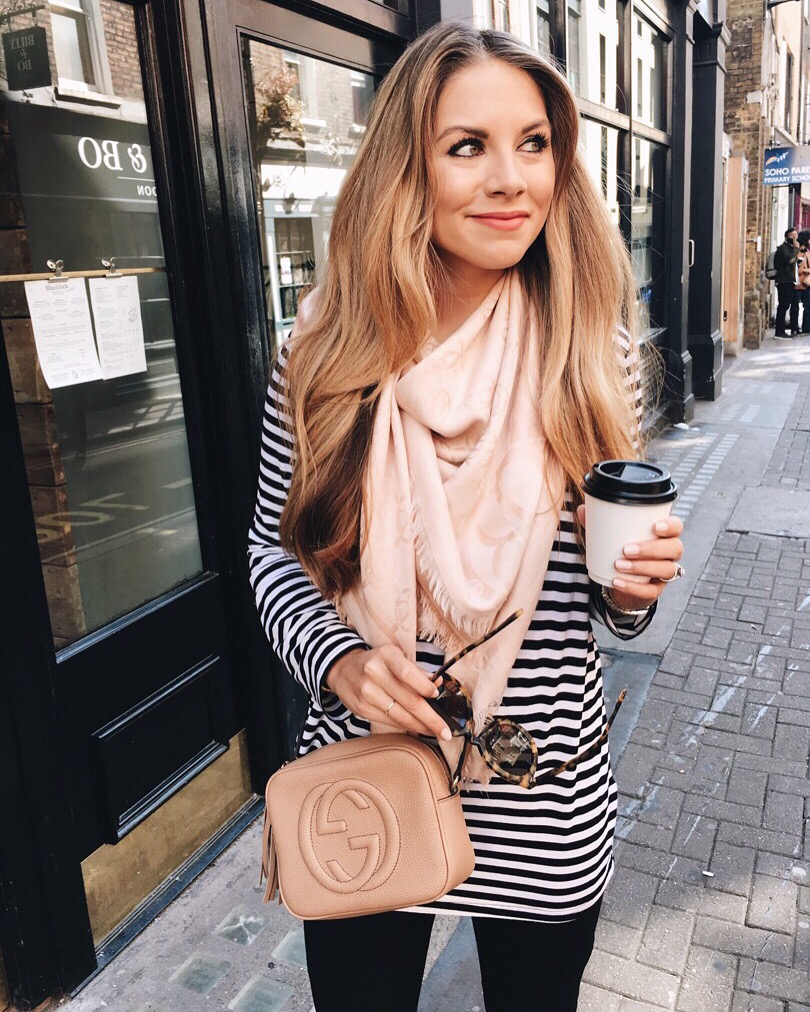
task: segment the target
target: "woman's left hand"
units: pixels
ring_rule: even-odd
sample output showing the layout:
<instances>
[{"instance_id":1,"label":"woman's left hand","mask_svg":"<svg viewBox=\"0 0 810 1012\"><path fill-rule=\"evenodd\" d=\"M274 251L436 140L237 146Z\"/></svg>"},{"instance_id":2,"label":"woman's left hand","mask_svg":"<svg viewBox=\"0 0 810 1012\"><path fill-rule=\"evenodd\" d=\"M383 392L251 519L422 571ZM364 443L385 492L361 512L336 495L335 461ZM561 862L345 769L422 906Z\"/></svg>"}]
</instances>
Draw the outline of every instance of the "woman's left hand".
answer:
<instances>
[{"instance_id":1,"label":"woman's left hand","mask_svg":"<svg viewBox=\"0 0 810 1012\"><path fill-rule=\"evenodd\" d=\"M678 571L677 564L683 555L683 545L680 539L683 529L683 522L674 515L655 523L651 531L653 539L625 545L623 549L623 557L614 563L618 574L625 573L652 578L649 583L636 583L623 579L620 574L614 579L611 589L612 596L620 608L639 609L648 607L660 597L668 582ZM578 508L578 516L581 523L585 526L585 507L581 504Z\"/></svg>"}]
</instances>

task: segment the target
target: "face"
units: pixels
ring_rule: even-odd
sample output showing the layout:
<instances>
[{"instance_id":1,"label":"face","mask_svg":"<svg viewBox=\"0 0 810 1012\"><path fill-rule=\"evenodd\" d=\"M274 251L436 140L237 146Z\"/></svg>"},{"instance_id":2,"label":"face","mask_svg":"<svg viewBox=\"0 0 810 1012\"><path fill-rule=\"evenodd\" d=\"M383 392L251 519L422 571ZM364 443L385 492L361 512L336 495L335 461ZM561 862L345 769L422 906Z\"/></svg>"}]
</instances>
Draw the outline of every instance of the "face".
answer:
<instances>
[{"instance_id":1,"label":"face","mask_svg":"<svg viewBox=\"0 0 810 1012\"><path fill-rule=\"evenodd\" d=\"M491 58L460 70L449 79L439 98L430 163L436 204L432 238L442 260L459 276L498 274L519 262L544 227L551 204L556 177L550 125L544 99L533 79L526 72Z\"/></svg>"},{"instance_id":2,"label":"face","mask_svg":"<svg viewBox=\"0 0 810 1012\"><path fill-rule=\"evenodd\" d=\"M795 243L797 238L797 230L793 230L788 233L788 242Z\"/></svg>"}]
</instances>

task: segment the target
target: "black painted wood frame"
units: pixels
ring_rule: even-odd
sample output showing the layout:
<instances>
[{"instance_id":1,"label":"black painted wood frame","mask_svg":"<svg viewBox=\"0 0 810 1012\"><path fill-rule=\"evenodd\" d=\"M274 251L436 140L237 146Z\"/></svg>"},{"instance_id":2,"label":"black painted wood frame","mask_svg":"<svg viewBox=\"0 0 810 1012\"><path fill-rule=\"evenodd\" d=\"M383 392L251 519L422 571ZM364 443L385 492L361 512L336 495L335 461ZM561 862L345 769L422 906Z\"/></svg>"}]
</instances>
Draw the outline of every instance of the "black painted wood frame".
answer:
<instances>
[{"instance_id":1,"label":"black painted wood frame","mask_svg":"<svg viewBox=\"0 0 810 1012\"><path fill-rule=\"evenodd\" d=\"M187 420L210 459L193 463L206 472L207 498L200 513L201 540L206 541L216 527L216 574L222 586L228 640L232 646L230 677L240 723L223 728L217 721L215 692L202 668L165 692L194 691L211 716L211 743L200 751L200 768L216 754L224 735L243 725L247 728L252 787L258 792L287 753L296 704L290 696L291 679L281 676L256 618L247 577L245 538L255 492L261 407L268 366L255 231L248 189L239 193L222 167L232 155L244 173L248 156L241 91L221 89L216 74L218 60L203 17L226 7L226 2L122 0L134 5L143 54L144 82L153 133L153 160L170 214L162 223L177 320L177 340ZM13 1001L21 1009L31 1009L50 995L73 991L95 971L96 961L80 865L87 848L71 799L82 786L71 782L67 731L46 598L4 343L0 340L0 459L3 465L4 494L0 499L0 532L4 548L0 584L0 809L8 818L0 839L0 940ZM358 64L382 72L413 32L415 19L367 0L336 0L335 5L284 2L276 6L287 18L308 17L316 51L339 58L330 48L336 32L365 37L373 57ZM107 833L117 839L146 808L137 812L109 812ZM113 720L95 734L98 749L112 748L120 724ZM257 0L239 7L256 24L265 17L269 5ZM237 152L223 152L223 144L235 139ZM216 106L226 90L231 105Z\"/></svg>"}]
</instances>

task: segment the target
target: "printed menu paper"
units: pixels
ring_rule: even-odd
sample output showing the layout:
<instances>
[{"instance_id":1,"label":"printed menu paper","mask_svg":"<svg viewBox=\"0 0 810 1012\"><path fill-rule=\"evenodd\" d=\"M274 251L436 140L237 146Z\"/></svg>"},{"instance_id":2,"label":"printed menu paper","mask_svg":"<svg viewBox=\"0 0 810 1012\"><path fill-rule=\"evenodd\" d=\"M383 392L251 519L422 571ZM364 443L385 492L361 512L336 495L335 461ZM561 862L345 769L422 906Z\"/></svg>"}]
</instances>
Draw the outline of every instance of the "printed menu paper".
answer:
<instances>
[{"instance_id":1,"label":"printed menu paper","mask_svg":"<svg viewBox=\"0 0 810 1012\"><path fill-rule=\"evenodd\" d=\"M84 278L67 278L59 281L28 281L24 284L39 362L45 381L51 389L87 382L102 378L102 373L94 342L91 319Z\"/></svg>"},{"instance_id":2,"label":"printed menu paper","mask_svg":"<svg viewBox=\"0 0 810 1012\"><path fill-rule=\"evenodd\" d=\"M117 278L95 278L89 280L90 294L95 325L101 371L104 379L108 379L147 371L139 293L137 276L129 275Z\"/></svg>"}]
</instances>

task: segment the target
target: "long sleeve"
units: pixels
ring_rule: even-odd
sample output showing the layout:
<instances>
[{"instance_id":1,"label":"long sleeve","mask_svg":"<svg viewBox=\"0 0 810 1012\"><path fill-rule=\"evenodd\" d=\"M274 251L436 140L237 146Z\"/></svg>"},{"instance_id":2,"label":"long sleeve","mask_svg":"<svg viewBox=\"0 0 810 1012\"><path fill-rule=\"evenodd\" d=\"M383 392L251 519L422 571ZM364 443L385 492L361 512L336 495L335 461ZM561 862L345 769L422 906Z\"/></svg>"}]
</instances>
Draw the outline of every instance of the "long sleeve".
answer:
<instances>
[{"instance_id":1,"label":"long sleeve","mask_svg":"<svg viewBox=\"0 0 810 1012\"><path fill-rule=\"evenodd\" d=\"M324 688L324 680L332 664L350 650L369 647L356 632L341 622L336 611L309 579L296 558L282 548L279 535L279 520L289 492L292 470L293 449L286 418L283 377L285 362L281 356L275 367L268 387L263 420L258 488L253 520L248 537L248 555L250 578L260 619L271 644L287 669L306 690L316 705L338 720L349 713L335 695Z\"/></svg>"},{"instance_id":2,"label":"long sleeve","mask_svg":"<svg viewBox=\"0 0 810 1012\"><path fill-rule=\"evenodd\" d=\"M590 588L590 617L603 625L614 635L623 640L630 640L645 630L649 625L657 608L657 602L653 603L643 614L635 616L623 614L610 609L603 597L601 585L591 581ZM624 372L624 381L626 394L639 429L643 412L643 394L640 367L640 355L637 347L628 332L620 327L615 340L617 352ZM633 448L637 455L640 451L640 441L634 435Z\"/></svg>"}]
</instances>

